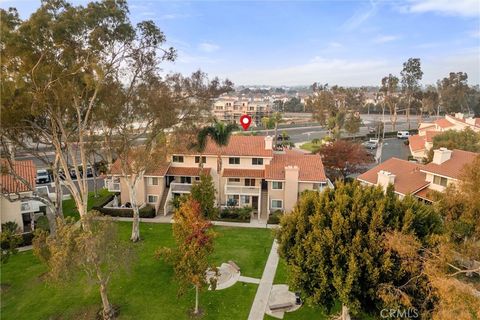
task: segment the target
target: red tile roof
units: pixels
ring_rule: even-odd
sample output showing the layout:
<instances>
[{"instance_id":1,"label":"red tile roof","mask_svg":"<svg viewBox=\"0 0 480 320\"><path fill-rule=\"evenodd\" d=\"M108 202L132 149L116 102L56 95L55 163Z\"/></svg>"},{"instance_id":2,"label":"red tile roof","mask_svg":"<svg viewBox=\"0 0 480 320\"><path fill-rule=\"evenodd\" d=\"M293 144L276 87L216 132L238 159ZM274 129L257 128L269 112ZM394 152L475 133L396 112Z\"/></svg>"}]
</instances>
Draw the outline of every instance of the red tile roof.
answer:
<instances>
[{"instance_id":1,"label":"red tile roof","mask_svg":"<svg viewBox=\"0 0 480 320\"><path fill-rule=\"evenodd\" d=\"M151 176L157 176L161 177L165 175L170 165L170 163L166 163L166 164L159 165L154 168L155 169L147 170L144 175ZM118 158L112 165L110 173L113 175L122 175L121 164L120 160Z\"/></svg>"},{"instance_id":2,"label":"red tile roof","mask_svg":"<svg viewBox=\"0 0 480 320\"><path fill-rule=\"evenodd\" d=\"M265 173L264 170L246 169L238 169L224 168L222 176L225 177L231 177L252 178L264 178Z\"/></svg>"},{"instance_id":3,"label":"red tile roof","mask_svg":"<svg viewBox=\"0 0 480 320\"><path fill-rule=\"evenodd\" d=\"M436 131L426 131L426 135L425 135L427 143L428 142L433 142L433 137L441 133L442 132Z\"/></svg>"},{"instance_id":4,"label":"red tile roof","mask_svg":"<svg viewBox=\"0 0 480 320\"><path fill-rule=\"evenodd\" d=\"M0 174L0 188L2 192L9 193L23 192L30 191L27 185L22 182L16 178L10 173L11 171L7 160L3 159L4 160L0 160L1 169ZM27 160L23 161L13 161L13 171L19 176L24 179L34 188L36 183L36 167L32 160Z\"/></svg>"},{"instance_id":5,"label":"red tile roof","mask_svg":"<svg viewBox=\"0 0 480 320\"><path fill-rule=\"evenodd\" d=\"M408 141L409 139L409 147L411 151L417 151L425 149L425 136L415 135L411 135L413 136L409 136Z\"/></svg>"},{"instance_id":6,"label":"red tile roof","mask_svg":"<svg viewBox=\"0 0 480 320\"><path fill-rule=\"evenodd\" d=\"M270 164L265 166L265 178L271 180L285 180L285 166L299 166L299 181L326 182L327 180L320 155L316 154L306 154L302 152L293 150L287 150L282 154L275 154L273 159Z\"/></svg>"},{"instance_id":7,"label":"red tile roof","mask_svg":"<svg viewBox=\"0 0 480 320\"><path fill-rule=\"evenodd\" d=\"M416 193L415 192L415 196L424 200L426 200L430 202L433 202L433 199L432 194L434 191L427 187L425 187L425 188L421 190Z\"/></svg>"},{"instance_id":8,"label":"red tile roof","mask_svg":"<svg viewBox=\"0 0 480 320\"><path fill-rule=\"evenodd\" d=\"M261 136L242 136L234 135L230 137L228 145L220 148L210 139L209 138L205 149L202 154L207 155L217 155L219 150L220 149L221 155L232 156L247 156L270 157L274 156L272 150L265 150L265 137ZM192 150L187 152L187 154L198 154L197 151Z\"/></svg>"},{"instance_id":9,"label":"red tile roof","mask_svg":"<svg viewBox=\"0 0 480 320\"><path fill-rule=\"evenodd\" d=\"M432 173L456 179L458 179L464 166L469 163L473 161L475 157L479 156L480 154L461 150L454 149L449 160L446 161L439 165L432 162L424 166L423 171Z\"/></svg>"},{"instance_id":10,"label":"red tile roof","mask_svg":"<svg viewBox=\"0 0 480 320\"><path fill-rule=\"evenodd\" d=\"M201 172L201 168L197 167L171 167L173 166L169 167L167 172L166 175L173 176L200 176ZM209 173L210 175L210 168L203 168L203 172L208 175Z\"/></svg>"},{"instance_id":11,"label":"red tile roof","mask_svg":"<svg viewBox=\"0 0 480 320\"><path fill-rule=\"evenodd\" d=\"M451 122L446 119L442 118L443 119L436 120L435 123L436 124L440 127L443 128L447 128L455 125L451 123Z\"/></svg>"},{"instance_id":12,"label":"red tile roof","mask_svg":"<svg viewBox=\"0 0 480 320\"><path fill-rule=\"evenodd\" d=\"M394 187L396 192L403 194L410 194L429 185L429 182L425 181L426 174L420 171L424 166L416 163L396 158L390 158L390 159L360 175L357 179L377 186L378 172L382 170L395 174Z\"/></svg>"}]
</instances>

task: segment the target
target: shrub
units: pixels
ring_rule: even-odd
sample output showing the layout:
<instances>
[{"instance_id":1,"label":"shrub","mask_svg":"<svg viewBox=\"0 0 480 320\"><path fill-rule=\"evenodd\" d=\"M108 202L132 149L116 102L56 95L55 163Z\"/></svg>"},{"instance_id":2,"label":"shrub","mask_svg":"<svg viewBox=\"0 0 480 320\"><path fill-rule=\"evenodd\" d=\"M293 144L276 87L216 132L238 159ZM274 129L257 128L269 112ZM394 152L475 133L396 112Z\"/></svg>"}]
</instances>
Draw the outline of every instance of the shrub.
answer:
<instances>
[{"instance_id":1,"label":"shrub","mask_svg":"<svg viewBox=\"0 0 480 320\"><path fill-rule=\"evenodd\" d=\"M283 212L280 210L276 210L276 211L272 213L269 215L267 223L270 224L279 224L280 220L283 215Z\"/></svg>"},{"instance_id":2,"label":"shrub","mask_svg":"<svg viewBox=\"0 0 480 320\"><path fill-rule=\"evenodd\" d=\"M41 216L39 217L38 217L35 223L35 229L40 229L46 231L50 231L50 227L49 225L48 218L45 216Z\"/></svg>"},{"instance_id":3,"label":"shrub","mask_svg":"<svg viewBox=\"0 0 480 320\"><path fill-rule=\"evenodd\" d=\"M133 209L129 208L114 208L116 209L111 208L99 207L92 208L98 211L105 215L106 215L114 217L133 217ZM143 207L139 210L140 218L154 218L156 215L155 207L151 205L147 204L147 205Z\"/></svg>"},{"instance_id":4,"label":"shrub","mask_svg":"<svg viewBox=\"0 0 480 320\"><path fill-rule=\"evenodd\" d=\"M248 222L250 219L253 208L249 207L235 208L237 207L228 207L221 210L219 216L218 220L226 221L239 222Z\"/></svg>"}]
</instances>

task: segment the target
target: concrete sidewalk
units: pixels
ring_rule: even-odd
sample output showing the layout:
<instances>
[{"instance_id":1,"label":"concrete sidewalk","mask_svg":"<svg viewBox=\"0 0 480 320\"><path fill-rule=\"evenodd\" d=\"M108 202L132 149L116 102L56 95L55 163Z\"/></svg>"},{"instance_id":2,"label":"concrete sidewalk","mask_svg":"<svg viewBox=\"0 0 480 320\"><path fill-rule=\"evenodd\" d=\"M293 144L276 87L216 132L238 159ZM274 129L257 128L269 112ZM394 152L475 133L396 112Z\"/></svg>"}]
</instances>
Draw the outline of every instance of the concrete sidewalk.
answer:
<instances>
[{"instance_id":1,"label":"concrete sidewalk","mask_svg":"<svg viewBox=\"0 0 480 320\"><path fill-rule=\"evenodd\" d=\"M249 314L248 320L263 320L265 312L269 299L270 293L275 275L279 260L278 251L278 243L274 240L268 259L266 263L265 267L259 286L257 290L256 295Z\"/></svg>"}]
</instances>

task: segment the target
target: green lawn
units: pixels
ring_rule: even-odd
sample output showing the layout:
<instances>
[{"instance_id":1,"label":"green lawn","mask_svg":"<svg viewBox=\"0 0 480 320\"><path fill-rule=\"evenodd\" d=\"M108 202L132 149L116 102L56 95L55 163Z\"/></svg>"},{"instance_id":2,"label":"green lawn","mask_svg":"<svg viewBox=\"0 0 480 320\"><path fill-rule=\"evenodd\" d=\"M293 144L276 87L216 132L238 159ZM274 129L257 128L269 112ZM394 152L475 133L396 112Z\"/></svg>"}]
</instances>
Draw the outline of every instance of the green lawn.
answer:
<instances>
[{"instance_id":1,"label":"green lawn","mask_svg":"<svg viewBox=\"0 0 480 320\"><path fill-rule=\"evenodd\" d=\"M97 205L102 204L106 197L111 196L109 195L113 194L106 189L99 189L98 192L98 197L94 197L94 193L92 192L89 193L88 206L88 210ZM76 208L75 202L72 197L71 199L65 200L63 202L63 212L65 217L71 216L77 219L79 218L79 214L77 209Z\"/></svg>"},{"instance_id":2,"label":"green lawn","mask_svg":"<svg viewBox=\"0 0 480 320\"><path fill-rule=\"evenodd\" d=\"M299 147L302 149L309 151L313 153L319 150L321 146L320 144L313 144L312 142L308 142L303 144Z\"/></svg>"},{"instance_id":3,"label":"green lawn","mask_svg":"<svg viewBox=\"0 0 480 320\"><path fill-rule=\"evenodd\" d=\"M173 246L171 225L163 224L141 223L141 234L144 240L136 245L137 259L129 272L112 281L110 295L111 303L120 307L120 319L188 319L187 311L194 304L194 289L182 297L177 296L177 286L171 266L154 259L154 251L160 246ZM46 270L30 251L20 253L12 257L7 264L2 266L2 290L1 309L2 319L92 319L92 313L100 308L100 299L97 287L92 287L83 279L61 287L45 284L40 277ZM217 264L233 259L240 267L244 276L261 277L273 238L271 230L260 229L215 227L217 234L215 255L211 258ZM232 287L224 290L201 293L200 303L205 313L204 319L247 319L258 285L238 283ZM122 237L126 242L129 237L131 224L126 222L118 222Z\"/></svg>"}]
</instances>

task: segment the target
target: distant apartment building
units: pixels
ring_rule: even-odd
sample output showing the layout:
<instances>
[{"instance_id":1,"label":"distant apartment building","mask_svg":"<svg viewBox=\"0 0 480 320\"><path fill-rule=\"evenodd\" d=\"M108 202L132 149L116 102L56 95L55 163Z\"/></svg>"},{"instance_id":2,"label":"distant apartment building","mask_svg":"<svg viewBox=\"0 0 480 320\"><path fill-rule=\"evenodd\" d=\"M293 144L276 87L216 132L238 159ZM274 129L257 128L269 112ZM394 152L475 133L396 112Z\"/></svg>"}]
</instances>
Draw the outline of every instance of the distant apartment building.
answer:
<instances>
[{"instance_id":1,"label":"distant apartment building","mask_svg":"<svg viewBox=\"0 0 480 320\"><path fill-rule=\"evenodd\" d=\"M32 195L32 191L22 180L22 179L35 189L36 177L36 165L30 160L13 162L13 169L21 179L19 179L12 174L7 161L0 159L1 168L0 177L0 186L1 190L0 201L0 223L15 222L19 228L19 232L27 232L32 231L37 213L42 216L46 211L46 207L41 202L32 200L21 200Z\"/></svg>"},{"instance_id":2,"label":"distant apartment building","mask_svg":"<svg viewBox=\"0 0 480 320\"><path fill-rule=\"evenodd\" d=\"M434 151L433 161L427 164L421 164L396 158L392 158L380 164L357 177L362 184L380 186L385 189L391 184L394 186L395 192L401 198L409 194L428 202L432 202L432 196L430 191L434 190L436 191L443 192L449 184L457 184L464 166L472 162L480 154L461 150L449 150L445 148L441 148Z\"/></svg>"},{"instance_id":3,"label":"distant apartment building","mask_svg":"<svg viewBox=\"0 0 480 320\"><path fill-rule=\"evenodd\" d=\"M147 173L136 191L138 204L150 204L156 207L157 213L165 215L172 211L171 200L181 195L190 193L192 184L200 179L201 172L211 175L220 199L220 206L243 207L247 206L252 207L257 218L266 220L269 213L279 210L287 212L292 210L298 199L300 193L306 190L314 190L321 191L328 186L334 187L325 175L323 164L319 155L307 154L295 150L273 151L273 137L247 136L232 136L227 146L220 148L210 140L202 154L186 151L172 154L168 162ZM125 178L121 176L119 163L115 161L111 171L111 177L107 182L108 190L120 193L120 200L123 205L130 200ZM217 156L221 156L222 168L220 172L217 171ZM203 169L198 165L203 162Z\"/></svg>"},{"instance_id":4,"label":"distant apartment building","mask_svg":"<svg viewBox=\"0 0 480 320\"><path fill-rule=\"evenodd\" d=\"M246 114L252 117L252 122L258 125L261 123L261 118L269 115L272 111L272 104L269 98L243 97L224 96L215 100L213 105L212 112L215 117L220 121L233 122L237 123L242 115Z\"/></svg>"},{"instance_id":5,"label":"distant apartment building","mask_svg":"<svg viewBox=\"0 0 480 320\"><path fill-rule=\"evenodd\" d=\"M443 118L432 122L423 122L419 124L418 135L413 135L409 137L409 148L412 156L416 159L421 161L428 156L428 153L433 146L433 137L438 134L450 130L461 131L469 128L476 132L480 132L480 118L466 117L461 113L457 113L453 115L447 115Z\"/></svg>"}]
</instances>

